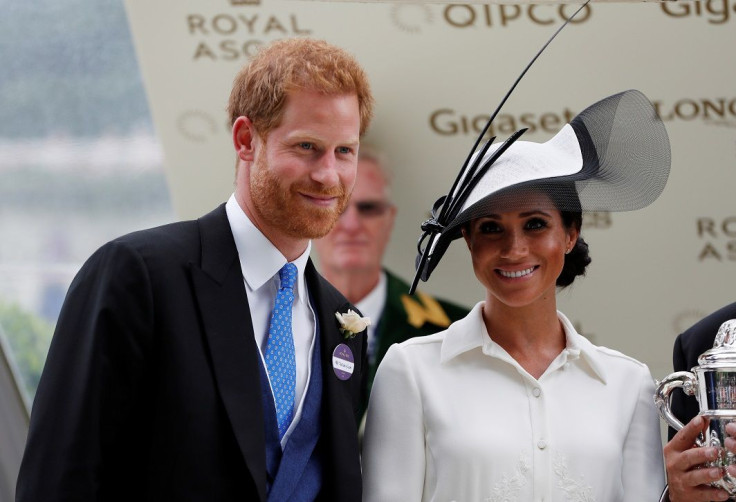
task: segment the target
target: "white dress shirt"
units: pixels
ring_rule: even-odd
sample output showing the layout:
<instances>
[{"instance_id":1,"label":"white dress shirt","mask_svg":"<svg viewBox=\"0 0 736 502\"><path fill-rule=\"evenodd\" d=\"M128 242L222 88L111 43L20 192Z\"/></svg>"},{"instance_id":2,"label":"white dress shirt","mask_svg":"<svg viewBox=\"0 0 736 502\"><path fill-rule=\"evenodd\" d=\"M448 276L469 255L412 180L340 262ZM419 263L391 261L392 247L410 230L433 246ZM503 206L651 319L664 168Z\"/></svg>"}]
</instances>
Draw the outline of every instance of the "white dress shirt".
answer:
<instances>
[{"instance_id":1,"label":"white dress shirt","mask_svg":"<svg viewBox=\"0 0 736 502\"><path fill-rule=\"evenodd\" d=\"M246 289L255 337L264 366L266 367L264 358L271 313L273 309L276 295L280 285L279 270L288 262L280 252L252 223L232 195L226 203L226 211L235 242ZM283 448L301 416L304 397L311 370L311 363L315 337L315 316L310 304L304 273L311 248L311 241L302 255L292 262L297 267L298 275L294 290L295 299L292 309L292 330L295 348L296 370L295 409L291 425L281 440Z\"/></svg>"},{"instance_id":2,"label":"white dress shirt","mask_svg":"<svg viewBox=\"0 0 736 502\"><path fill-rule=\"evenodd\" d=\"M363 458L364 501L389 502L437 501L474 502L640 502L657 501L665 482L659 419L653 400L654 382L647 366L614 350L595 346L576 332L566 317L557 312L566 334L566 347L537 381L489 337L482 318L482 301L464 318L438 334L414 338L391 347L378 369L368 409Z\"/></svg>"}]
</instances>

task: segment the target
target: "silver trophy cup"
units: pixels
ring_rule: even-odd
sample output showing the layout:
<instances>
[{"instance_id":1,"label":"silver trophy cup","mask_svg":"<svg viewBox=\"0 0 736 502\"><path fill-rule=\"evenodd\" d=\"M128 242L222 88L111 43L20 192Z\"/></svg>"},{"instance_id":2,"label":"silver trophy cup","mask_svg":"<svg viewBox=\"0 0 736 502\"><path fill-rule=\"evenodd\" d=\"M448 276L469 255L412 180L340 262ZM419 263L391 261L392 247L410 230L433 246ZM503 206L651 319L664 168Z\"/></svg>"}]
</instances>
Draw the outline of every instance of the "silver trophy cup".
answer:
<instances>
[{"instance_id":1,"label":"silver trophy cup","mask_svg":"<svg viewBox=\"0 0 736 502\"><path fill-rule=\"evenodd\" d=\"M683 371L672 373L658 383L654 399L662 418L674 429L679 430L684 427L683 423L675 417L670 408L670 394L676 388L682 388L686 395L695 396L699 404L700 415L709 420L708 428L697 442L697 446L714 446L720 448L720 457L707 465L721 468L724 477L711 484L726 491L732 496L736 495L736 477L729 475L725 468L736 463L736 456L725 449L724 442L726 437L725 428L726 424L736 419L736 318L723 323L717 333L713 347L699 356L698 363L690 372Z\"/></svg>"}]
</instances>

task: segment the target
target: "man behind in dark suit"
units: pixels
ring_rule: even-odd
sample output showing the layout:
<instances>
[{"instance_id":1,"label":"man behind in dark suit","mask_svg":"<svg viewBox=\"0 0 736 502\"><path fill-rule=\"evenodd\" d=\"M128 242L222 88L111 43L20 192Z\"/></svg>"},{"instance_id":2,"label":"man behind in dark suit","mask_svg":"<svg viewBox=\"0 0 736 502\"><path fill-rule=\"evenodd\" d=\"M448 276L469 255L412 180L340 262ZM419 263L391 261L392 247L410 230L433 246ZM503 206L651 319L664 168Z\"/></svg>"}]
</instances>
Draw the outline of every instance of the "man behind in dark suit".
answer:
<instances>
[{"instance_id":1,"label":"man behind in dark suit","mask_svg":"<svg viewBox=\"0 0 736 502\"><path fill-rule=\"evenodd\" d=\"M368 343L369 365L364 396L361 409L365 412L370 391L377 367L391 345L415 337L434 333L446 328L452 322L465 316L469 309L419 291L408 296L409 284L382 266L383 256L390 238L397 210L390 198L390 177L384 156L376 149L363 145L359 154L357 179L348 207L329 234L314 242L321 271L327 279L364 313L371 317L372 323L368 330Z\"/></svg>"},{"instance_id":2,"label":"man behind in dark suit","mask_svg":"<svg viewBox=\"0 0 736 502\"><path fill-rule=\"evenodd\" d=\"M722 501L729 500L725 492L706 484L722 477L718 468L701 468L701 464L715 459L715 449L710 447L702 448L693 448L694 441L705 426L703 419L698 416L699 406L695 397L687 396L677 388L672 394L671 411L686 426L677 433L671 428L667 431L670 439L664 449L664 453L668 479L668 496L663 497L663 501L677 502ZM713 346L715 337L721 325L726 321L736 318L736 302L725 306L702 319L679 335L676 339L673 350L673 366L675 371L689 371L698 364L698 357ZM732 433L727 426L727 432Z\"/></svg>"},{"instance_id":3,"label":"man behind in dark suit","mask_svg":"<svg viewBox=\"0 0 736 502\"><path fill-rule=\"evenodd\" d=\"M35 399L28 440L18 482L17 501L201 501L300 500L360 501L362 488L357 433L362 374L366 363L366 334L345 332L337 317L353 306L319 275L309 259L310 240L327 233L347 204L355 180L359 142L372 116L372 99L366 74L350 54L326 43L302 38L278 41L261 50L237 75L228 105L237 160L235 192L229 201L196 221L182 222L126 235L103 246L85 263L69 289ZM292 271L297 269L291 309L295 370L292 386L293 406L273 397L279 382L268 355L270 315L281 283L279 269ZM333 355L343 359L339 368L334 368ZM294 369L284 358L275 361Z\"/></svg>"}]
</instances>

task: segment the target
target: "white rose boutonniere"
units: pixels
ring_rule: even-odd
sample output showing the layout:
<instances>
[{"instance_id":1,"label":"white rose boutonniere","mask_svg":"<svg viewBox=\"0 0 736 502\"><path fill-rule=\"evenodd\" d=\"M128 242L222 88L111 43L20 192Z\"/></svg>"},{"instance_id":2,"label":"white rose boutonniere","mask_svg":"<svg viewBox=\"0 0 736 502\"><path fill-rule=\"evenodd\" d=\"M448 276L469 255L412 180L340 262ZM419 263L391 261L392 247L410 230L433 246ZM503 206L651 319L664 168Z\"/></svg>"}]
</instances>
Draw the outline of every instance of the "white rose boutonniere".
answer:
<instances>
[{"instance_id":1,"label":"white rose boutonniere","mask_svg":"<svg viewBox=\"0 0 736 502\"><path fill-rule=\"evenodd\" d=\"M365 330L369 326L371 325L371 320L367 317L362 317L351 309L348 309L347 313L342 314L338 312L334 313L340 325L340 331L346 339L353 338L359 333Z\"/></svg>"}]
</instances>

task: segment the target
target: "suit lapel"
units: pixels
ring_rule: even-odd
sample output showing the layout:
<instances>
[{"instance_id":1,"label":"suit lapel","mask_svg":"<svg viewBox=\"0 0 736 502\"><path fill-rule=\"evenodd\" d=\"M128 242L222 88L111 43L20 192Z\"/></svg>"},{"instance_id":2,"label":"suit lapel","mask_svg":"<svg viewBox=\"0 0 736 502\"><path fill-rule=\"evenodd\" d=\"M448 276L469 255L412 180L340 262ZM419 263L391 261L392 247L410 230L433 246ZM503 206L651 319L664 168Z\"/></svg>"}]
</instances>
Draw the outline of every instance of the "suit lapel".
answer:
<instances>
[{"instance_id":1,"label":"suit lapel","mask_svg":"<svg viewBox=\"0 0 736 502\"><path fill-rule=\"evenodd\" d=\"M249 308L236 248L223 205L199 220L202 246L201 264L190 264L192 281L212 359L216 383L240 449L258 489L260 500L266 501L266 477L263 405L261 401L258 350L253 331ZM362 487L357 434L357 419L360 391L360 377L366 365L366 338L364 332L349 341L342 338L334 312L346 312L350 306L340 294L319 275L310 259L305 272L314 311L319 323L323 381L322 430L320 442L324 460L324 492L329 500L359 500ZM346 381L338 379L332 367L332 353L340 342L349 346L355 358L355 373Z\"/></svg>"},{"instance_id":2,"label":"suit lapel","mask_svg":"<svg viewBox=\"0 0 736 502\"><path fill-rule=\"evenodd\" d=\"M263 406L261 401L258 348L254 337L251 317L236 248L223 204L223 206L199 219L202 247L201 266L191 263L191 276L212 360L216 383L240 449L258 489L260 501L266 500L266 478Z\"/></svg>"},{"instance_id":3,"label":"suit lapel","mask_svg":"<svg viewBox=\"0 0 736 502\"><path fill-rule=\"evenodd\" d=\"M339 312L344 313L349 308L354 308L328 283L318 274L310 259L306 268L305 273L313 303L312 305L319 322L323 381L323 421L321 442L324 461L323 492L328 500L359 500L362 487L359 458L359 449L357 433L358 427L357 418L361 388L361 377L366 364L366 337L364 332L349 340L345 340L340 332L335 313ZM332 353L341 342L349 347L355 359L354 373L350 379L344 381L337 378L332 365Z\"/></svg>"},{"instance_id":4,"label":"suit lapel","mask_svg":"<svg viewBox=\"0 0 736 502\"><path fill-rule=\"evenodd\" d=\"M339 325L335 316L336 312L344 313L350 308L354 308L342 297L337 295L335 291L317 272L310 260L305 272L310 292L313 299L313 308L318 319L320 328L322 364L325 390L330 396L331 400L336 400L341 403L339 408L349 411L352 407L352 386L344 384L353 381L353 376L347 381L338 380L332 366L332 353L339 344L343 343L349 346L356 360L354 377L358 379L361 366L359 359L362 355L361 345L362 335L349 340L345 340L339 330Z\"/></svg>"}]
</instances>

